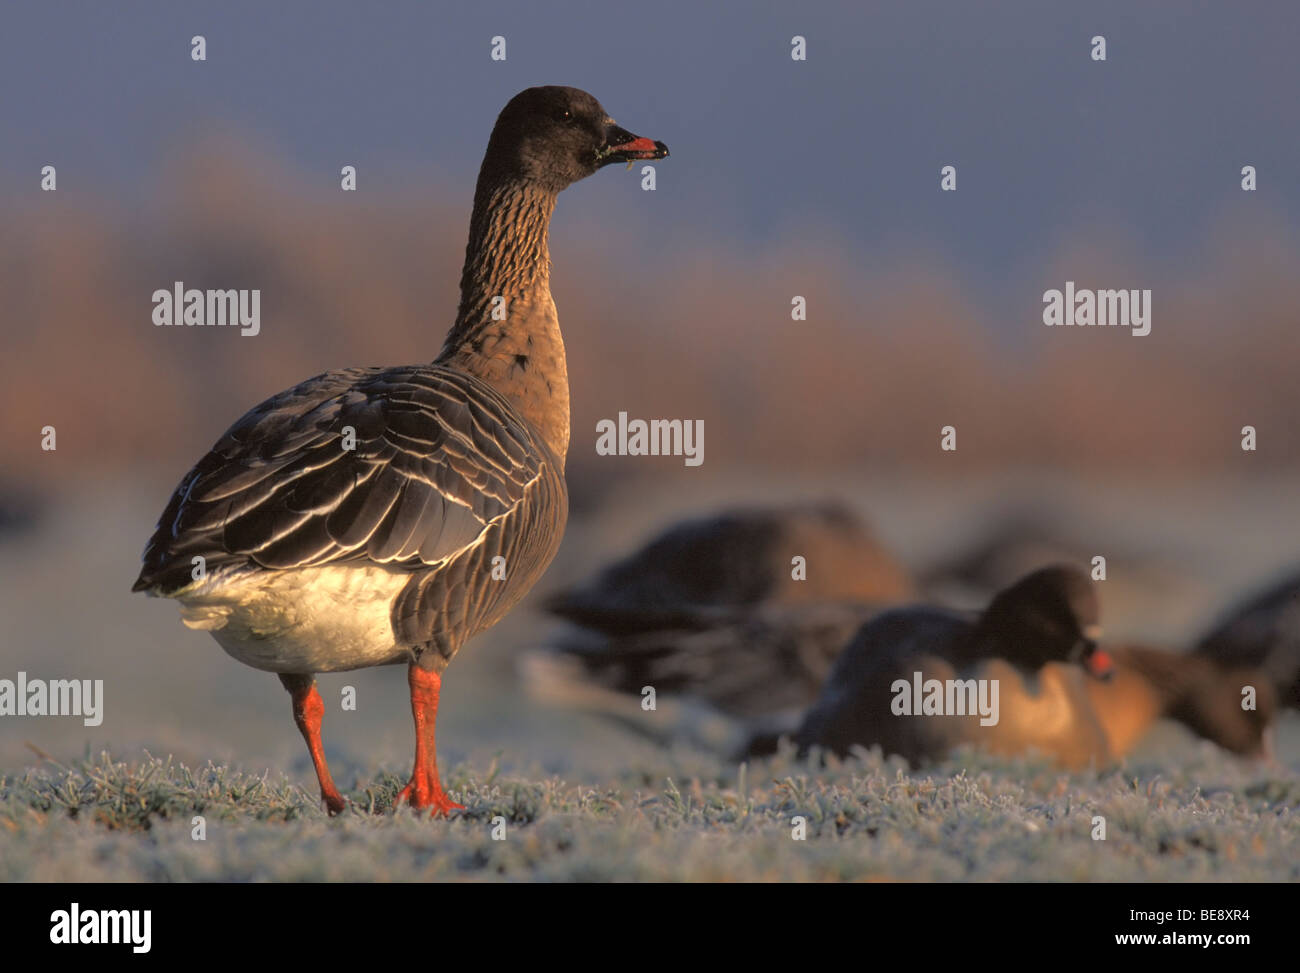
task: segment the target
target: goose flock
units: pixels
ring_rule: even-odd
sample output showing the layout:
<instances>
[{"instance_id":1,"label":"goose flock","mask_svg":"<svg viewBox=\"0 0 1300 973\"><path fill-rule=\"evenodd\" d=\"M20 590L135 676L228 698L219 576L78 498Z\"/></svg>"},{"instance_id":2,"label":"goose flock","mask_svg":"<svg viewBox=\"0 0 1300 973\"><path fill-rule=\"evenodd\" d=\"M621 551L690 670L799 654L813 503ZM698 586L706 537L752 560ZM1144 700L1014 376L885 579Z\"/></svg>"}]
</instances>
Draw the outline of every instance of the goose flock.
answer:
<instances>
[{"instance_id":1,"label":"goose flock","mask_svg":"<svg viewBox=\"0 0 1300 973\"><path fill-rule=\"evenodd\" d=\"M739 722L742 736L734 759L770 755L787 738L800 754L878 747L918 765L943 759L968 746L1003 755L1039 753L1068 768L1103 766L1127 756L1158 720L1169 719L1243 758L1271 759L1273 722L1280 708L1300 705L1300 575L1231 610L1190 652L1146 645L1102 642L1099 586L1075 563L1042 564L993 594L983 611L970 612L911 597L928 585L912 583L863 523L840 504L733 509L717 516L691 518L548 603L568 624L549 645L526 655L520 670L537 698L589 708L635 724L629 704L647 686ZM959 713L902 714L899 699L932 680L939 686L997 686L998 719L991 721L970 707ZM698 588L676 589L662 579L689 576L700 564L711 573L711 601ZM627 597L651 582L664 594L638 621ZM806 578L791 582L791 558L806 560ZM1034 544L1040 558L1052 560L1061 552L1053 544ZM1025 534L1016 530L1009 547L1019 559ZM669 725L668 735L695 736L688 727ZM601 602L619 608L607 616L590 609ZM820 534L808 528L817 522L837 526Z\"/></svg>"},{"instance_id":2,"label":"goose flock","mask_svg":"<svg viewBox=\"0 0 1300 973\"><path fill-rule=\"evenodd\" d=\"M586 91L550 86L526 89L504 106L491 133L477 181L456 316L439 355L428 365L342 368L313 377L252 407L180 480L148 541L135 591L178 600L185 625L210 632L228 655L280 678L316 769L322 800L332 814L347 806L325 763L317 673L398 664L406 665L416 740L412 776L393 802L443 815L459 808L442 787L436 764L435 726L444 670L468 640L498 622L540 578L560 546L569 507L564 471L570 436L566 353L550 288L549 226L559 192L609 164L666 158L667 146L625 131ZM921 763L970 743L999 753L1044 752L1070 767L1123 757L1156 718L1169 717L1238 754L1263 756L1275 707L1300 705L1300 579L1270 592L1223 621L1187 655L1154 648L1100 646L1098 598L1087 575L1067 565L1043 566L998 588L980 613L917 602L925 593L855 515L836 503L733 512L683 523L548 604L570 627L556 645L530 656L532 683L602 698L639 698L645 688L698 701L747 728L740 758L771 751L784 736L802 751L843 752L870 745Z\"/></svg>"}]
</instances>

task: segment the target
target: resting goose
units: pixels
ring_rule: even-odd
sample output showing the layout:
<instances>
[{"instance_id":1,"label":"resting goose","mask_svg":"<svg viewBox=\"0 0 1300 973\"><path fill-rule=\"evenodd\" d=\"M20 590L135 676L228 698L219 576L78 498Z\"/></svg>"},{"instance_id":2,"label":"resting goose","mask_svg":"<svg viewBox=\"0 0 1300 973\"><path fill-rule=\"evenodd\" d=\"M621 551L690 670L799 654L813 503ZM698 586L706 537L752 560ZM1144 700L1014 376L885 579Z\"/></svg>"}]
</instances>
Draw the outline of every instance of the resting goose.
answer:
<instances>
[{"instance_id":1,"label":"resting goose","mask_svg":"<svg viewBox=\"0 0 1300 973\"><path fill-rule=\"evenodd\" d=\"M593 578L551 598L547 607L555 614L577 624L613 636L644 632L699 629L744 621L758 605L852 602L883 604L903 601L915 593L911 578L859 517L838 502L815 502L766 507L738 508L675 523L632 554L604 568ZM793 557L804 558L805 578L794 578Z\"/></svg>"},{"instance_id":2,"label":"resting goose","mask_svg":"<svg viewBox=\"0 0 1300 973\"><path fill-rule=\"evenodd\" d=\"M1105 733L1112 758L1124 757L1159 717L1175 720L1200 736L1241 757L1272 758L1270 726L1277 709L1276 690L1263 670L1190 653L1144 646L1122 646L1109 648L1114 670L1113 677L1105 682L1090 681L1087 686L1089 703ZM1243 688L1254 687L1253 707L1244 707Z\"/></svg>"},{"instance_id":3,"label":"resting goose","mask_svg":"<svg viewBox=\"0 0 1300 973\"><path fill-rule=\"evenodd\" d=\"M532 587L558 549L568 510L563 464L569 441L568 386L563 343L549 286L548 228L558 192L610 163L666 157L667 147L619 128L593 96L566 86L523 90L506 105L492 131L477 182L456 321L432 364L327 371L267 400L239 419L179 483L146 548L135 590L179 600L185 624L209 631L228 654L251 666L279 674L314 762L324 802L332 814L345 806L327 768L319 735L323 705L313 673L406 663L416 734L415 770L395 802L445 813L457 807L440 787L434 733L442 673L466 640L497 622Z\"/></svg>"},{"instance_id":4,"label":"resting goose","mask_svg":"<svg viewBox=\"0 0 1300 973\"><path fill-rule=\"evenodd\" d=\"M763 604L747 607L742 617L702 629L671 629L632 633L612 638L584 630L569 634L559 644L525 654L520 668L529 688L538 698L565 705L582 705L584 700L607 702L618 708L618 697L631 702L630 711L638 711L644 686L654 687L657 696L672 695L699 701L722 716L746 719L777 716L790 710L797 716L815 697L834 660L853 633L886 606L850 602L804 604Z\"/></svg>"},{"instance_id":5,"label":"resting goose","mask_svg":"<svg viewBox=\"0 0 1300 973\"><path fill-rule=\"evenodd\" d=\"M793 737L802 752L816 745L842 755L855 745L879 744L886 753L900 754L911 762L940 758L957 745L969 743L997 753L1013 754L1039 748L1068 765L1080 765L1106 757L1105 734L1087 705L1085 677L1107 678L1111 667L1109 656L1096 646L1099 612L1094 590L1085 573L1065 565L1037 570L998 594L978 617L926 605L891 610L866 623L839 656L818 698ZM893 709L897 679L911 685L918 671L924 680L998 680L998 723L981 727L979 715L898 715ZM752 752L762 753L769 740L758 737Z\"/></svg>"},{"instance_id":6,"label":"resting goose","mask_svg":"<svg viewBox=\"0 0 1300 973\"><path fill-rule=\"evenodd\" d=\"M1086 575L1066 567L1035 572L1000 594L977 620L930 606L887 612L863 627L838 660L819 698L793 737L804 751L815 744L841 754L854 745L876 745L914 761L940 758L957 745L972 744L996 753L1017 754L1035 750L1068 767L1100 765L1125 756L1159 718L1170 718L1235 754L1251 758L1270 757L1269 726L1276 709L1276 693L1262 670L1145 645L1098 649L1094 642L1099 629L1097 605ZM898 717L890 711L895 679L909 679L919 670L925 679L998 679L1000 720L987 728L970 716ZM751 740L749 752L761 756L775 750L776 735L760 731ZM1255 688L1253 708L1243 708L1242 689Z\"/></svg>"},{"instance_id":7,"label":"resting goose","mask_svg":"<svg viewBox=\"0 0 1300 973\"><path fill-rule=\"evenodd\" d=\"M1265 589L1248 597L1228 612L1196 645L1195 654L1221 663L1262 669L1274 687L1281 705L1300 709L1300 574L1293 573Z\"/></svg>"},{"instance_id":8,"label":"resting goose","mask_svg":"<svg viewBox=\"0 0 1300 973\"><path fill-rule=\"evenodd\" d=\"M852 633L884 607L902 601L913 592L910 576L880 544L863 521L839 502L815 502L736 508L675 523L636 551L603 569L592 578L550 599L550 611L576 624L548 647L526 654L520 669L532 694L550 701L616 714L639 714L643 688L704 704L700 711L727 719L779 717L784 727L813 701L833 661ZM804 559L797 573L793 560Z\"/></svg>"}]
</instances>

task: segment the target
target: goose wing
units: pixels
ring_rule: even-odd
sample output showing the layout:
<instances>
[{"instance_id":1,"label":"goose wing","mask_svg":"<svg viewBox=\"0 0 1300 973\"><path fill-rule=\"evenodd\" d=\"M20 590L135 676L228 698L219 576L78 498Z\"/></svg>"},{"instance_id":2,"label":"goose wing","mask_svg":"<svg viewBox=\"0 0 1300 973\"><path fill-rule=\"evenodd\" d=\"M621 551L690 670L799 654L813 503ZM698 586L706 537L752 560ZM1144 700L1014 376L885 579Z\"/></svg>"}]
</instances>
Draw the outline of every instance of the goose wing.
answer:
<instances>
[{"instance_id":1,"label":"goose wing","mask_svg":"<svg viewBox=\"0 0 1300 973\"><path fill-rule=\"evenodd\" d=\"M488 526L520 505L551 458L546 446L500 395L474 378L436 365L381 369L348 369L323 373L267 400L237 420L176 488L145 550L142 571L133 588L170 596L193 583L194 556L204 557L206 572L290 569L363 559L416 570L435 565L475 542Z\"/></svg>"}]
</instances>

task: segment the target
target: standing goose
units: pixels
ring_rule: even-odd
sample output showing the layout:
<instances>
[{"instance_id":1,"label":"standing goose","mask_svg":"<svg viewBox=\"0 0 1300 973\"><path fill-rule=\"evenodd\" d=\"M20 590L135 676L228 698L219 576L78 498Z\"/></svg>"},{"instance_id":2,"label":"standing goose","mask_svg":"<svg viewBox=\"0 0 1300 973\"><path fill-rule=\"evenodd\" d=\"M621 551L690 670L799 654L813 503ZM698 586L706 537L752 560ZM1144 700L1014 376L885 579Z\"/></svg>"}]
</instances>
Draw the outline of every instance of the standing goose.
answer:
<instances>
[{"instance_id":1,"label":"standing goose","mask_svg":"<svg viewBox=\"0 0 1300 973\"><path fill-rule=\"evenodd\" d=\"M325 762L319 730L324 707L313 674L406 662L416 733L414 774L395 800L443 814L457 807L442 789L436 766L434 730L443 670L468 638L497 622L537 581L559 547L568 511L563 466L569 440L568 384L563 343L549 286L548 227L559 191L613 162L665 158L668 147L620 129L593 96L571 87L538 87L522 91L505 106L492 132L476 186L457 317L435 362L423 365L342 369L321 374L259 404L234 424L180 482L145 550L135 590L179 600L185 625L206 630L237 660L280 675L316 769L323 800L332 814L345 807Z\"/></svg>"}]
</instances>

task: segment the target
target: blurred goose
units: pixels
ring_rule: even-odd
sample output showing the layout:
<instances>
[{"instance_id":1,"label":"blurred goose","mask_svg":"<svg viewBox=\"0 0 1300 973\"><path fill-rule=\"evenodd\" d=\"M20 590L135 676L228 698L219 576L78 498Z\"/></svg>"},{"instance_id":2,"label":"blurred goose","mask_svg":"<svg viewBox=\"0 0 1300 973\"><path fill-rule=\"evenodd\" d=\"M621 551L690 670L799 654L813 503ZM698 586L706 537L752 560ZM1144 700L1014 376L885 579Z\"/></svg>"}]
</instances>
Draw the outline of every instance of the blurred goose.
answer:
<instances>
[{"instance_id":1,"label":"blurred goose","mask_svg":"<svg viewBox=\"0 0 1300 973\"><path fill-rule=\"evenodd\" d=\"M649 723L640 714L641 695L646 686L686 704L679 711L712 727L719 719L773 720L785 728L813 700L833 661L854 631L883 607L901 600L913 591L907 572L880 546L865 523L841 504L828 502L733 510L676 524L637 551L602 571L593 579L551 599L550 610L581 625L566 632L551 647L525 655L520 669L532 694L548 702L581 707L615 717L653 736L702 737L698 727L677 724L663 717ZM803 558L805 580L795 580L793 558Z\"/></svg>"},{"instance_id":2,"label":"blurred goose","mask_svg":"<svg viewBox=\"0 0 1300 973\"><path fill-rule=\"evenodd\" d=\"M1261 591L1248 597L1229 611L1198 643L1194 651L1197 655L1231 665L1261 669L1274 687L1280 705L1300 709L1300 574L1293 574Z\"/></svg>"},{"instance_id":3,"label":"blurred goose","mask_svg":"<svg viewBox=\"0 0 1300 973\"><path fill-rule=\"evenodd\" d=\"M909 574L879 543L864 522L840 503L824 502L726 511L716 515L691 519L673 525L637 551L602 570L590 580L552 597L547 606L554 614L585 627L609 634L705 628L748 618L752 606L833 602L894 603L912 596L914 588ZM804 558L806 578L795 579L793 558Z\"/></svg>"},{"instance_id":4,"label":"blurred goose","mask_svg":"<svg viewBox=\"0 0 1300 973\"><path fill-rule=\"evenodd\" d=\"M994 511L979 519L983 525L968 543L958 543L948 557L928 566L921 574L920 583L927 592L935 593L944 601L977 598L983 601L1039 568L1065 563L1086 562L1089 545L1067 532L1058 518L1044 511L1019 507L1009 511Z\"/></svg>"},{"instance_id":5,"label":"blurred goose","mask_svg":"<svg viewBox=\"0 0 1300 973\"><path fill-rule=\"evenodd\" d=\"M812 701L840 651L857 628L880 611L880 606L840 602L819 604L761 605L750 608L745 616L707 629L639 632L612 638L583 630L569 635L557 646L526 654L521 669L534 696L559 705L577 705L614 714L636 714L644 687L653 687L657 696L673 695L699 701L725 717L756 718L799 712Z\"/></svg>"},{"instance_id":6,"label":"blurred goose","mask_svg":"<svg viewBox=\"0 0 1300 973\"><path fill-rule=\"evenodd\" d=\"M890 610L864 625L839 656L818 698L793 736L802 752L816 745L842 755L855 745L878 745L913 762L940 758L959 745L974 744L992 752L1017 755L1037 748L1071 767L1107 758L1106 734L1088 705L1086 680L1110 675L1110 657L1096 645L1100 614L1094 589L1086 575L1074 567L1057 565L1036 571L996 595L985 611L975 616L926 605ZM947 688L949 680L988 680L986 702L996 702L996 723L984 726L972 705L963 710L969 715L901 715L900 700L930 679ZM771 737L758 737L750 751L762 754Z\"/></svg>"},{"instance_id":7,"label":"blurred goose","mask_svg":"<svg viewBox=\"0 0 1300 973\"><path fill-rule=\"evenodd\" d=\"M443 671L468 638L494 624L528 591L554 556L566 522L567 498L563 469L569 438L568 386L563 343L549 285L548 227L559 191L613 162L665 158L668 148L619 128L593 96L573 88L541 87L524 90L504 107L491 134L476 186L457 317L436 360L432 364L327 371L267 400L239 419L180 482L147 545L135 590L179 600L185 624L208 631L235 659L278 675L291 694L294 716L312 755L326 807L335 813L345 806L327 769L319 734L323 707L313 673L406 663L416 732L414 773L395 801L444 813L458 807L443 791L437 771L434 731Z\"/></svg>"},{"instance_id":8,"label":"blurred goose","mask_svg":"<svg viewBox=\"0 0 1300 973\"><path fill-rule=\"evenodd\" d=\"M1118 758L1128 753L1160 717L1178 721L1197 735L1245 758L1272 758L1270 726L1277 710L1276 691L1261 669L1224 662L1195 654L1142 646L1125 646L1109 649L1115 671L1107 682L1090 681L1086 684L1089 703L1105 733L1111 757Z\"/></svg>"},{"instance_id":9,"label":"blurred goose","mask_svg":"<svg viewBox=\"0 0 1300 973\"><path fill-rule=\"evenodd\" d=\"M930 566L920 573L919 583L927 598L946 604L973 607L984 603L998 592L1036 569L1062 563L1089 564L1095 555L1104 554L1107 559L1107 610L1109 618L1123 620L1127 628L1149 625L1152 604L1175 606L1198 604L1207 594L1199 580L1168 555L1139 550L1115 530L1085 531L1061 512L1029 504L988 514L970 544L957 544L954 555Z\"/></svg>"}]
</instances>

